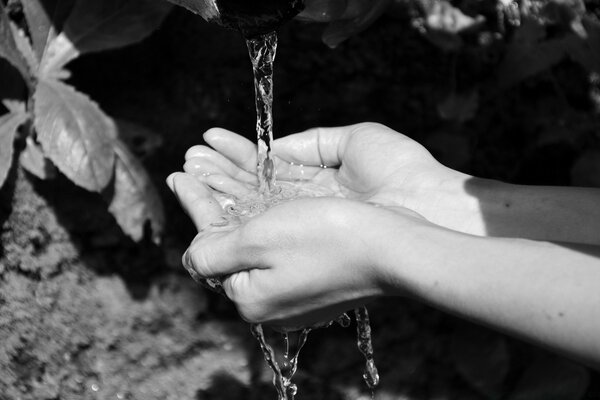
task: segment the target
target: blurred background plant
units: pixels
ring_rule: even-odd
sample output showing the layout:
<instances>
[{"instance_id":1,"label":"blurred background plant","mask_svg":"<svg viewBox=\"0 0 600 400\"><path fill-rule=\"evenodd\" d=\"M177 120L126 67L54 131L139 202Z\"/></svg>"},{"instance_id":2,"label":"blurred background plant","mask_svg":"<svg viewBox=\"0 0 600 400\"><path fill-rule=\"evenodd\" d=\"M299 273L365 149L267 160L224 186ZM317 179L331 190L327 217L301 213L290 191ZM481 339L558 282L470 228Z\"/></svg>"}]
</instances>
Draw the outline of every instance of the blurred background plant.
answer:
<instances>
[{"instance_id":1,"label":"blurred background plant","mask_svg":"<svg viewBox=\"0 0 600 400\"><path fill-rule=\"evenodd\" d=\"M4 58L0 65L0 98L5 109L0 119L0 188L4 184L15 158L19 166L36 177L44 180L56 177L56 168L78 186L104 195L109 204L109 210L126 233L138 242L143 238L146 222L150 222L150 231L155 241L159 240L164 222L162 203L143 166L125 143L127 137L144 134L144 129L126 121L116 121L105 114L95 102L68 83L70 73L66 68L69 63L83 54L108 50L130 45L144 39L159 26L170 10L169 3L149 0L98 1L90 0L10 0L0 2L0 56Z\"/></svg>"}]
</instances>

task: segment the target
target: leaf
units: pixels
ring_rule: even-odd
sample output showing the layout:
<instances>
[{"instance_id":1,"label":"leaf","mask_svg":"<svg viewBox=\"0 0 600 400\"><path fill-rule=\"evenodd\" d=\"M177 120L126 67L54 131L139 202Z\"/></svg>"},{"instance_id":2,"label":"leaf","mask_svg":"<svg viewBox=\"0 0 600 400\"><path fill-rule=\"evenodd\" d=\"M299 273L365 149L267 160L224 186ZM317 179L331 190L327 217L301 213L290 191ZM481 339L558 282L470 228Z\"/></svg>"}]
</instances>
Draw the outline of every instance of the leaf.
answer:
<instances>
[{"instance_id":1,"label":"leaf","mask_svg":"<svg viewBox=\"0 0 600 400\"><path fill-rule=\"evenodd\" d=\"M545 28L541 23L530 18L523 18L523 23L517 30L507 49L505 56L498 68L497 75L497 85L501 88L505 89L541 72L546 70L558 63L566 56L567 52L568 43L562 38L543 40L546 36Z\"/></svg>"},{"instance_id":2,"label":"leaf","mask_svg":"<svg viewBox=\"0 0 600 400\"><path fill-rule=\"evenodd\" d=\"M179 6L183 7L192 12L200 15L207 20L210 20L219 17L216 7L207 6L208 2L201 0L167 0L170 2Z\"/></svg>"},{"instance_id":3,"label":"leaf","mask_svg":"<svg viewBox=\"0 0 600 400\"><path fill-rule=\"evenodd\" d=\"M162 0L78 0L66 22L62 33L51 43L42 60L42 72L44 76L51 76L53 72L59 70L72 60L81 54L117 48L132 44L142 40L155 30L162 22L171 8L170 4Z\"/></svg>"},{"instance_id":4,"label":"leaf","mask_svg":"<svg viewBox=\"0 0 600 400\"><path fill-rule=\"evenodd\" d=\"M26 81L30 82L31 78L31 74L26 61L16 45L11 27L9 18L5 10L5 7L0 0L0 57L4 58L12 64L21 74Z\"/></svg>"},{"instance_id":5,"label":"leaf","mask_svg":"<svg viewBox=\"0 0 600 400\"><path fill-rule=\"evenodd\" d=\"M41 60L44 53L48 46L61 30L65 20L69 14L76 0L27 0L22 2L26 19L29 27L33 43L33 49L38 61Z\"/></svg>"},{"instance_id":6,"label":"leaf","mask_svg":"<svg viewBox=\"0 0 600 400\"><path fill-rule=\"evenodd\" d=\"M161 200L145 169L142 165L120 140L115 140L113 143L116 156L115 167L114 192L110 201L109 210L115 217L118 223L126 234L136 241L143 239L146 222L150 224L153 240L158 243L164 227L164 214Z\"/></svg>"},{"instance_id":7,"label":"leaf","mask_svg":"<svg viewBox=\"0 0 600 400\"><path fill-rule=\"evenodd\" d=\"M0 188L2 187L8 175L8 173L12 164L13 153L14 151L13 146L17 131L17 130L28 118L23 106L22 112L15 112L13 111L0 117Z\"/></svg>"},{"instance_id":8,"label":"leaf","mask_svg":"<svg viewBox=\"0 0 600 400\"><path fill-rule=\"evenodd\" d=\"M90 191L101 191L108 183L113 175L114 155L111 142L116 136L116 129L112 120L103 113L96 104L83 94L76 91L71 87L58 81L50 80L39 80L34 96L34 123L37 133L37 137L47 157L57 166L60 171L76 184Z\"/></svg>"},{"instance_id":9,"label":"leaf","mask_svg":"<svg viewBox=\"0 0 600 400\"><path fill-rule=\"evenodd\" d=\"M586 33L586 37L582 39L580 36L572 35L569 42L567 49L569 55L572 60L578 63L589 72L593 72L600 73L600 22L587 16L582 19L582 23Z\"/></svg>"},{"instance_id":10,"label":"leaf","mask_svg":"<svg viewBox=\"0 0 600 400\"><path fill-rule=\"evenodd\" d=\"M539 12L542 17L549 23L557 25L573 32L582 38L586 38L586 33L582 23L582 18L585 14L586 10L583 0L549 0L544 4Z\"/></svg>"},{"instance_id":11,"label":"leaf","mask_svg":"<svg viewBox=\"0 0 600 400\"><path fill-rule=\"evenodd\" d=\"M56 176L56 168L45 156L42 149L31 137L27 137L25 149L20 153L19 162L22 168L42 180L51 179Z\"/></svg>"},{"instance_id":12,"label":"leaf","mask_svg":"<svg viewBox=\"0 0 600 400\"><path fill-rule=\"evenodd\" d=\"M35 55L32 48L28 38L25 33L25 32L18 28L17 25L11 22L10 24L16 46L22 55L26 62L30 71L37 71L39 65L38 60Z\"/></svg>"}]
</instances>

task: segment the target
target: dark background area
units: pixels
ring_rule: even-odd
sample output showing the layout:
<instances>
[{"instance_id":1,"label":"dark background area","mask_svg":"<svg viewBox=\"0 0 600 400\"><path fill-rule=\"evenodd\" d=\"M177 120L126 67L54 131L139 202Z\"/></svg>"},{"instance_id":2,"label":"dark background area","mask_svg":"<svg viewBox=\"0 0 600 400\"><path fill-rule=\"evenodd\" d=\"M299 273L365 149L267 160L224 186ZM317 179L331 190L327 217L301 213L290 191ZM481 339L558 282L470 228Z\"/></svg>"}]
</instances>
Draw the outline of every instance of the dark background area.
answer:
<instances>
[{"instance_id":1,"label":"dark background area","mask_svg":"<svg viewBox=\"0 0 600 400\"><path fill-rule=\"evenodd\" d=\"M208 24L181 9L175 9L156 33L139 45L84 57L71 64L71 83L97 101L109 115L138 123L154 132L129 141L147 167L164 200L168 222L162 245L135 244L122 234L100 198L77 188L62 178L46 183L14 171L8 189L0 193L3 250L0 254L0 399L276 399L257 345L229 302L196 286L180 266L180 256L195 233L193 227L163 184L167 174L181 169L186 148L201 142L201 133L216 125L254 138L255 117L251 68L241 36ZM399 14L384 17L366 31L331 51L319 41L322 27L292 22L281 30L276 66L274 116L276 137L316 126L335 126L367 121L380 122L421 142L444 164L471 174L518 183L560 185L579 184L600 186L600 79L568 60L507 89L497 89L491 69L499 62L500 49L467 47L459 52L444 52L411 27L408 15ZM600 391L597 374L562 358L405 299L386 299L370 305L376 359L383 380L375 399L545 399L599 399ZM363 361L356 347L354 328L333 327L313 333L300 359L298 399L370 399L361 377ZM441 118L440 105L450 94L467 92L476 86L480 89L473 117L461 122Z\"/></svg>"}]
</instances>

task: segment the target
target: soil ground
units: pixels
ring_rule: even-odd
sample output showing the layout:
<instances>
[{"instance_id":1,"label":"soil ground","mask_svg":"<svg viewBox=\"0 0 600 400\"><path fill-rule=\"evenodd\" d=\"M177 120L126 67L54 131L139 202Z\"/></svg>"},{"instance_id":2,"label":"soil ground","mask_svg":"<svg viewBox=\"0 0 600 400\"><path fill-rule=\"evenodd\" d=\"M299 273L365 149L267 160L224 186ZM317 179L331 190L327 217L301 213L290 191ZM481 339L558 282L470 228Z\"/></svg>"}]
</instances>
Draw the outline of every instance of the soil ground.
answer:
<instances>
[{"instance_id":1,"label":"soil ground","mask_svg":"<svg viewBox=\"0 0 600 400\"><path fill-rule=\"evenodd\" d=\"M84 57L74 64L72 83L96 100L112 116L132 121L156 131L129 143L141 154L164 199L168 223L162 246L134 243L121 233L101 199L69 184L64 178L44 183L16 171L0 194L1 251L0 256L0 400L98 399L185 400L276 399L263 359L248 329L227 301L196 286L180 266L180 257L195 231L163 184L167 174L180 169L186 148L201 141L201 133L216 125L253 137L254 115L252 76L243 41L238 35L209 25L181 10L175 10L153 36L135 47ZM566 61L545 73L507 90L481 97L474 118L465 123L448 122L439 117L438 106L453 88L468 89L472 77L481 78L494 60L493 51L478 65L469 54L447 55L424 39L402 18L387 18L333 51L319 42L320 28L293 23L282 30L276 68L275 127L278 136L316 126L335 126L367 121L381 122L424 143L444 164L484 177L531 184L598 184L600 108L597 85L578 66ZM405 299L385 299L370 305L376 358L382 378L375 399L462 399L600 399L599 376L578 364ZM333 327L312 333L300 360L298 375L299 399L370 399L361 377L362 364L352 328Z\"/></svg>"}]
</instances>

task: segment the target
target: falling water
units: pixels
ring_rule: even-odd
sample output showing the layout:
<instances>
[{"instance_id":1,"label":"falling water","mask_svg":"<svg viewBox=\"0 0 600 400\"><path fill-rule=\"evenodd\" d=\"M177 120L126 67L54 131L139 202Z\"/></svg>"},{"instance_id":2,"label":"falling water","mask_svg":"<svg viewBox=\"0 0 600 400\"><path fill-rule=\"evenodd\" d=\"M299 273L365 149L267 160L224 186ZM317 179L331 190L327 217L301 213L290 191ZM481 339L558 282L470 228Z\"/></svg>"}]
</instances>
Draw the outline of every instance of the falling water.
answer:
<instances>
[{"instance_id":1,"label":"falling water","mask_svg":"<svg viewBox=\"0 0 600 400\"><path fill-rule=\"evenodd\" d=\"M275 31L265 34L246 39L249 55L252 63L254 75L255 95L257 118L256 126L258 151L257 168L257 174L259 182L259 193L263 194L272 193L275 189L275 172L271 146L273 138L273 119L272 114L273 92L273 69L277 46L277 35Z\"/></svg>"}]
</instances>

